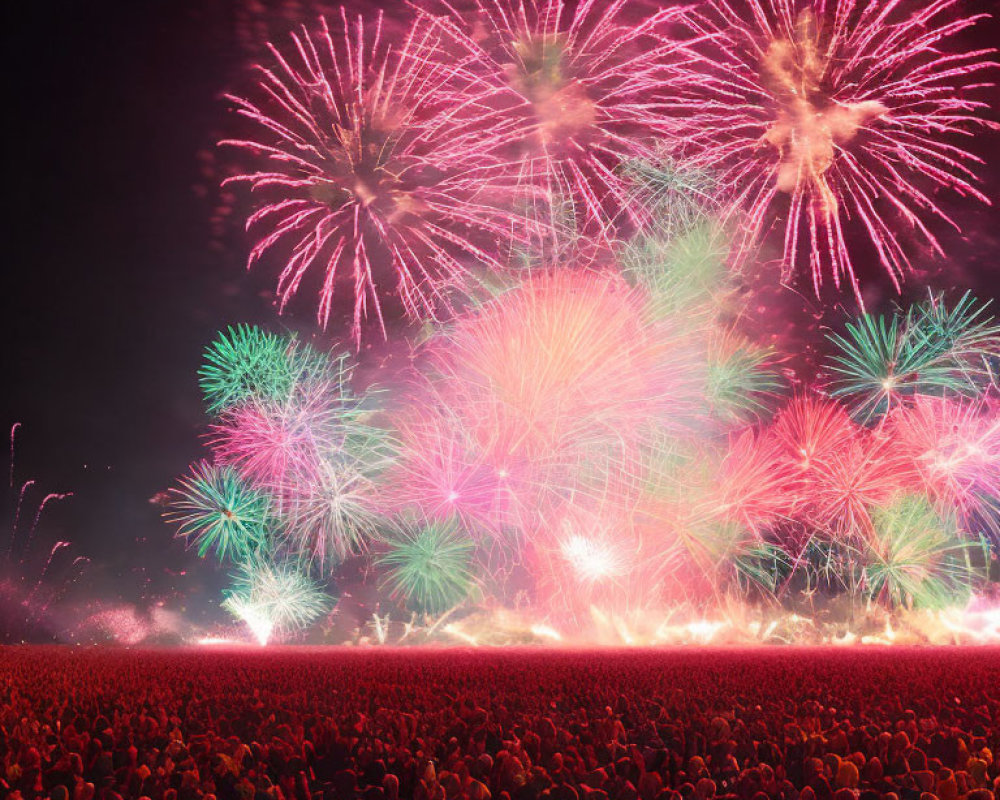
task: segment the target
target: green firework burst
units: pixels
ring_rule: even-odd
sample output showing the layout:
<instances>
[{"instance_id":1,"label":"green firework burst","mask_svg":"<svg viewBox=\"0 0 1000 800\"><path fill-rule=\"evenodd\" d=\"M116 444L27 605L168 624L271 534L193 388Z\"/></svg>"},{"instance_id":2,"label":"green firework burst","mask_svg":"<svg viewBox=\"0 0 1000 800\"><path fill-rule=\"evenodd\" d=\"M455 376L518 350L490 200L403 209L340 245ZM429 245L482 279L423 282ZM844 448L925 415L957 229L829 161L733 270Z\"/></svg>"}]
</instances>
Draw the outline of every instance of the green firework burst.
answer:
<instances>
[{"instance_id":1,"label":"green firework burst","mask_svg":"<svg viewBox=\"0 0 1000 800\"><path fill-rule=\"evenodd\" d=\"M221 561L230 555L234 558L245 559L267 542L271 520L271 501L268 495L245 482L235 470L202 462L192 467L191 475L181 478L179 487L172 489L169 509L165 515L169 521L179 525L177 535L193 543L202 558L212 549Z\"/></svg>"},{"instance_id":2,"label":"green firework burst","mask_svg":"<svg viewBox=\"0 0 1000 800\"><path fill-rule=\"evenodd\" d=\"M771 351L747 343L725 348L722 352L710 352L707 368L706 396L710 407L715 416L727 422L741 422L760 415L767 410L767 398L776 394L782 389L782 382L774 367Z\"/></svg>"},{"instance_id":3,"label":"green firework burst","mask_svg":"<svg viewBox=\"0 0 1000 800\"><path fill-rule=\"evenodd\" d=\"M415 532L406 532L389 544L389 550L377 562L386 569L385 582L394 597L401 598L416 610L432 614L441 613L456 605L468 596L474 580L470 563L473 544L462 532L453 520L443 522L430 522Z\"/></svg>"},{"instance_id":4,"label":"green firework burst","mask_svg":"<svg viewBox=\"0 0 1000 800\"><path fill-rule=\"evenodd\" d=\"M1000 349L1000 328L985 314L986 305L978 306L968 293L949 311L940 295L912 308L907 314L896 313L892 317L865 315L847 325L847 335L834 334L829 337L838 350L831 363L833 375L831 394L849 399L854 417L866 423L875 420L914 395L976 394L995 381L995 361Z\"/></svg>"},{"instance_id":5,"label":"green firework burst","mask_svg":"<svg viewBox=\"0 0 1000 800\"><path fill-rule=\"evenodd\" d=\"M924 496L907 494L888 506L874 509L872 514L875 536L869 546L864 570L866 587L870 597L897 606L937 608L964 602L968 597L975 574L970 553L975 545L960 539L958 529L952 520L937 513Z\"/></svg>"},{"instance_id":6,"label":"green firework burst","mask_svg":"<svg viewBox=\"0 0 1000 800\"><path fill-rule=\"evenodd\" d=\"M716 220L706 217L685 230L672 235L658 231L635 239L626 247L622 255L624 270L632 281L650 291L656 315L697 326L701 324L701 317L714 311L720 299L729 289L727 262L729 251L729 240L722 227Z\"/></svg>"},{"instance_id":7,"label":"green firework burst","mask_svg":"<svg viewBox=\"0 0 1000 800\"><path fill-rule=\"evenodd\" d=\"M331 598L294 563L277 562L268 557L257 555L242 563L222 605L234 615L247 622L262 641L266 641L273 631L289 631L307 627L328 611L331 605Z\"/></svg>"},{"instance_id":8,"label":"green firework burst","mask_svg":"<svg viewBox=\"0 0 1000 800\"><path fill-rule=\"evenodd\" d=\"M251 400L266 400L283 401L288 397L295 383L294 359L290 357L295 349L290 339L262 330L256 326L240 324L220 333L204 352L204 362L199 371L199 381L209 414L217 415L229 408Z\"/></svg>"}]
</instances>

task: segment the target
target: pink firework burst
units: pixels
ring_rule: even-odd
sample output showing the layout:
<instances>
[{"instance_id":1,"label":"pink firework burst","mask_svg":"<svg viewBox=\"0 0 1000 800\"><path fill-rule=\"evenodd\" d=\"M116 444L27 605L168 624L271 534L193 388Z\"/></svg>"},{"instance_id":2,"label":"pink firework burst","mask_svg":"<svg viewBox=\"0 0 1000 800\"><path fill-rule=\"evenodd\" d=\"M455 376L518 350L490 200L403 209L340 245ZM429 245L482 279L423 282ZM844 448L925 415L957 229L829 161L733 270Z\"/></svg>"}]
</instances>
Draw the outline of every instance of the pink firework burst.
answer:
<instances>
[{"instance_id":1,"label":"pink firework burst","mask_svg":"<svg viewBox=\"0 0 1000 800\"><path fill-rule=\"evenodd\" d=\"M687 16L694 34L710 39L699 47L703 59L692 67L691 88L677 101L685 153L695 164L717 171L747 210L749 239L756 240L771 227L783 229L783 268L788 278L806 251L816 293L829 273L838 287L846 280L861 301L849 240L855 232L865 237L897 288L911 267L901 230L944 254L932 228L935 219L957 226L937 197L942 188L990 202L976 186L975 166L981 161L961 145L977 127L989 124L978 115L989 104L976 98L975 90L984 86L982 73L996 65L991 50L949 49L948 44L982 17L963 13L959 0L872 0L706 0Z\"/></svg>"},{"instance_id":2,"label":"pink firework burst","mask_svg":"<svg viewBox=\"0 0 1000 800\"><path fill-rule=\"evenodd\" d=\"M323 451L335 437L339 410L335 400L336 396L328 385L321 383L316 385L298 389L286 402L256 401L237 406L224 414L219 423L210 427L209 440L217 461L236 468L245 479L270 490L280 498L283 487L288 484L292 475L306 475L315 473Z\"/></svg>"},{"instance_id":3,"label":"pink firework burst","mask_svg":"<svg viewBox=\"0 0 1000 800\"><path fill-rule=\"evenodd\" d=\"M817 468L816 479L812 486L815 518L811 521L825 534L836 540L856 543L870 541L873 534L871 509L886 505L895 497L911 488L913 477L906 461L893 441L881 433L864 431L843 448L831 453L828 459Z\"/></svg>"},{"instance_id":4,"label":"pink firework burst","mask_svg":"<svg viewBox=\"0 0 1000 800\"><path fill-rule=\"evenodd\" d=\"M400 443L400 459L389 480L391 505L400 508L415 508L429 519L444 520L457 516L466 528L474 529L481 528L495 534L508 521L509 497L511 472L509 467L493 465L486 457L486 453L471 440L459 416L446 406L444 400L431 392L423 395L398 423Z\"/></svg>"},{"instance_id":5,"label":"pink firework burst","mask_svg":"<svg viewBox=\"0 0 1000 800\"><path fill-rule=\"evenodd\" d=\"M899 409L891 418L892 434L930 498L947 514L956 509L967 526L974 517L996 529L1000 523L994 516L1000 496L1000 413L981 400L920 397L913 406Z\"/></svg>"},{"instance_id":6,"label":"pink firework burst","mask_svg":"<svg viewBox=\"0 0 1000 800\"><path fill-rule=\"evenodd\" d=\"M499 153L519 168L519 184L540 189L547 203L569 203L574 216L596 235L609 232L622 216L637 213L619 167L629 159L655 156L654 141L673 130L664 99L668 86L689 76L683 68L686 45L670 37L669 29L682 13L675 7L648 14L630 0L583 0L575 5L556 0L477 0L465 4L439 0L426 14L447 32L438 60L446 63L461 62L455 74L463 81L456 97L490 129ZM533 211L548 220L552 208Z\"/></svg>"},{"instance_id":7,"label":"pink firework burst","mask_svg":"<svg viewBox=\"0 0 1000 800\"><path fill-rule=\"evenodd\" d=\"M282 309L297 292L310 269L320 273L318 319L325 326L341 293L348 290L353 298L353 337L359 344L363 322L373 313L385 334L383 305L390 296L413 318L433 314L448 305L447 290L462 282L473 266L498 267L495 243L510 239L516 224L503 167L484 147L485 128L458 121L451 89L442 89L454 76L454 67L426 59L441 31L426 22L415 23L399 46L392 46L384 33L381 13L367 27L360 16L352 26L341 8L339 33L332 32L323 18L316 33L294 33L287 53L270 45L274 67L259 67L258 100L230 96L238 111L258 129L255 137L223 141L266 160L262 168L230 179L248 184L260 199L246 226L261 236L250 253L250 265L270 251L280 251L285 262L277 283Z\"/></svg>"}]
</instances>

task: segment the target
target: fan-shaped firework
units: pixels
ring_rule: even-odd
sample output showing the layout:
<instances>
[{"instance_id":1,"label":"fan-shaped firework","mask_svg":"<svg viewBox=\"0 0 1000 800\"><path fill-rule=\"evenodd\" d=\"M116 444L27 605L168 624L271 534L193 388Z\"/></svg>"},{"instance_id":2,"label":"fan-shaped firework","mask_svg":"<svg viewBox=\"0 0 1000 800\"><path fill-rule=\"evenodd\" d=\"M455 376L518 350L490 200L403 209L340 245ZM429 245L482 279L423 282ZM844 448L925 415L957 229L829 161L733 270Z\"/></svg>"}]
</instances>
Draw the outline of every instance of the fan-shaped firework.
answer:
<instances>
[{"instance_id":1,"label":"fan-shaped firework","mask_svg":"<svg viewBox=\"0 0 1000 800\"><path fill-rule=\"evenodd\" d=\"M468 596L474 581L470 562L473 544L453 521L427 523L417 530L404 532L400 537L390 542L388 551L378 559L378 563L386 569L385 580L393 595L420 611L432 614L442 613L459 603Z\"/></svg>"},{"instance_id":2,"label":"fan-shaped firework","mask_svg":"<svg viewBox=\"0 0 1000 800\"><path fill-rule=\"evenodd\" d=\"M265 644L276 633L285 633L306 628L330 609L330 599L317 584L312 581L293 564L275 562L264 556L255 556L241 565L223 605L235 616L247 623L261 644Z\"/></svg>"},{"instance_id":3,"label":"fan-shaped firework","mask_svg":"<svg viewBox=\"0 0 1000 800\"><path fill-rule=\"evenodd\" d=\"M687 15L693 34L706 37L699 62L692 64L688 90L676 101L682 148L693 165L711 169L747 208L750 234L755 239L776 223L783 228L785 271L792 272L806 251L817 293L826 274L849 283L860 300L848 231L867 238L871 249L897 286L909 268L908 248L899 231L911 232L942 254L931 223L936 219L957 227L937 195L942 188L990 202L976 187L974 169L980 160L960 145L984 120L977 115L988 103L976 98L975 89L984 85L984 72L995 65L991 50L963 50L956 37L981 18L964 10L956 0L923 0L913 3L842 0L706 0Z\"/></svg>"},{"instance_id":4,"label":"fan-shaped firework","mask_svg":"<svg viewBox=\"0 0 1000 800\"><path fill-rule=\"evenodd\" d=\"M547 201L569 198L583 225L599 237L624 215L641 216L641 208L629 194L629 182L618 167L642 155L655 156L652 140L672 130L662 97L673 81L690 76L680 68L684 46L671 38L668 30L680 13L675 7L648 15L628 0L602 4L590 0L568 7L558 0L476 0L472 8L462 9L441 0L436 21L449 35L441 40L439 60L445 63L462 62L456 74L463 81L456 98L490 130L496 150L520 166L519 182L541 189Z\"/></svg>"},{"instance_id":5,"label":"fan-shaped firework","mask_svg":"<svg viewBox=\"0 0 1000 800\"><path fill-rule=\"evenodd\" d=\"M165 515L169 521L178 525L177 535L184 538L196 546L199 556L203 556L213 549L220 560L230 556L236 559L245 560L268 541L272 517L271 499L265 492L248 484L233 468L200 462L192 467L190 475L180 479L179 486L171 490L169 509Z\"/></svg>"},{"instance_id":6,"label":"fan-shaped firework","mask_svg":"<svg viewBox=\"0 0 1000 800\"><path fill-rule=\"evenodd\" d=\"M311 268L320 274L318 319L325 326L345 287L353 299L353 337L359 342L363 322L372 312L384 327L382 305L391 292L412 317L431 314L446 300L441 293L467 276L471 263L499 266L495 256L476 244L510 238L517 225L510 212L512 194L504 187L506 167L490 156L484 137L491 135L482 125L462 123L452 89L441 84L456 74L451 63L432 64L425 56L441 34L430 25L417 22L397 48L384 35L382 15L366 26L360 17L351 26L342 8L339 22L343 30L334 33L322 19L317 33L293 33L287 52L271 47L275 68L260 68L259 100L231 98L242 115L257 125L258 137L224 142L268 159L261 169L232 179L248 183L262 198L247 226L262 233L250 256L251 264L270 250L287 253L277 286L282 308L295 295Z\"/></svg>"},{"instance_id":7,"label":"fan-shaped firework","mask_svg":"<svg viewBox=\"0 0 1000 800\"><path fill-rule=\"evenodd\" d=\"M953 603L963 595L968 595L973 577L970 546L959 539L953 521L938 514L924 497L905 495L886 507L875 509L873 513L875 536L870 546L865 574L868 594L891 605L939 607Z\"/></svg>"},{"instance_id":8,"label":"fan-shaped firework","mask_svg":"<svg viewBox=\"0 0 1000 800\"><path fill-rule=\"evenodd\" d=\"M877 419L914 395L940 395L946 393L975 395L994 380L992 361L1000 352L1000 329L967 294L950 312L940 297L931 299L928 304L912 308L906 315L897 313L891 317L865 315L847 326L847 335L834 334L830 338L839 351L832 359L832 395L849 397L856 418L866 422Z\"/></svg>"}]
</instances>

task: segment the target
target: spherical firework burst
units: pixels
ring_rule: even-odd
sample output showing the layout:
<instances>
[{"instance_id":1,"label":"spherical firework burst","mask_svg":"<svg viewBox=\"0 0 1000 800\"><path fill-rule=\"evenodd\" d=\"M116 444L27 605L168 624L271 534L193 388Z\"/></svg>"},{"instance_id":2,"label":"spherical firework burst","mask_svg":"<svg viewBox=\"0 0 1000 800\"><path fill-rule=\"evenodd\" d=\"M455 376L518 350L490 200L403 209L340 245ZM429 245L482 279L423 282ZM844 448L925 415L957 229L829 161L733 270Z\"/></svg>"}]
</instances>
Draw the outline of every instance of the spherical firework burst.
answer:
<instances>
[{"instance_id":1,"label":"spherical firework burst","mask_svg":"<svg viewBox=\"0 0 1000 800\"><path fill-rule=\"evenodd\" d=\"M373 313L384 331L383 304L391 293L410 316L432 315L446 300L442 292L465 279L472 265L500 266L494 256L479 246L512 237L516 223L510 212L512 198L502 177L507 168L488 153L483 126L462 123L450 90L443 90L443 82L455 76L452 64L433 64L425 57L441 33L426 23L415 23L404 41L394 48L383 34L382 14L366 26L360 16L352 26L341 8L340 31L332 31L321 18L318 32L292 34L292 46L284 51L270 47L276 66L259 68L259 100L231 97L241 114L257 126L257 137L223 142L267 158L261 170L239 175L232 180L248 183L261 199L247 226L262 233L250 256L251 264L273 249L286 254L277 286L282 308L298 291L307 273L315 269L320 275L318 319L325 326L342 292L353 297L353 338L359 342L363 320Z\"/></svg>"},{"instance_id":2,"label":"spherical firework burst","mask_svg":"<svg viewBox=\"0 0 1000 800\"><path fill-rule=\"evenodd\" d=\"M964 605L968 598L974 574L969 544L960 539L953 520L936 512L925 497L905 494L885 507L876 508L872 514L875 535L867 552L868 563L865 568L866 589L870 596L893 606L942 607L950 605Z\"/></svg>"},{"instance_id":3,"label":"spherical firework burst","mask_svg":"<svg viewBox=\"0 0 1000 800\"><path fill-rule=\"evenodd\" d=\"M816 481L811 486L814 492L811 498L816 516L812 520L819 534L841 542L853 543L870 541L873 533L872 510L888 504L909 486L913 478L907 462L892 441L881 435L867 432L833 453L817 467Z\"/></svg>"},{"instance_id":4,"label":"spherical firework burst","mask_svg":"<svg viewBox=\"0 0 1000 800\"><path fill-rule=\"evenodd\" d=\"M230 556L244 561L267 543L273 519L271 499L267 493L249 484L233 468L201 462L192 467L190 475L180 479L180 485L172 489L169 508L165 515L167 520L178 525L177 535L194 544L202 557L212 550L220 560Z\"/></svg>"},{"instance_id":5,"label":"spherical firework burst","mask_svg":"<svg viewBox=\"0 0 1000 800\"><path fill-rule=\"evenodd\" d=\"M989 529L995 536L1000 535L1000 519L997 515L997 500L1000 496L1000 417L996 409L982 402L956 398L919 398L913 407L898 410L892 418L891 434L904 454L940 514L956 513L968 532L979 526Z\"/></svg>"},{"instance_id":6,"label":"spherical firework burst","mask_svg":"<svg viewBox=\"0 0 1000 800\"><path fill-rule=\"evenodd\" d=\"M940 297L932 297L928 303L911 308L907 314L896 313L891 317L864 315L847 327L847 335L834 334L829 337L839 352L831 359L832 395L850 399L854 416L864 422L874 421L914 396L947 394L976 395L996 380L993 362L1000 350L1000 328L967 293L950 311Z\"/></svg>"},{"instance_id":7,"label":"spherical firework burst","mask_svg":"<svg viewBox=\"0 0 1000 800\"><path fill-rule=\"evenodd\" d=\"M199 369L200 384L209 414L216 415L251 399L283 399L289 394L296 380L290 358L290 342L282 337L262 330L255 326L241 324L220 333L204 353L204 365Z\"/></svg>"},{"instance_id":8,"label":"spherical firework burst","mask_svg":"<svg viewBox=\"0 0 1000 800\"><path fill-rule=\"evenodd\" d=\"M209 440L218 463L233 466L244 479L272 491L279 498L282 487L290 482L289 476L306 474L318 463L319 455L337 435L339 405L331 387L324 383L302 387L281 400L252 400L229 410L210 429Z\"/></svg>"},{"instance_id":9,"label":"spherical firework burst","mask_svg":"<svg viewBox=\"0 0 1000 800\"><path fill-rule=\"evenodd\" d=\"M477 444L487 450L497 465L511 458L546 459L572 448L603 439L626 440L659 411L666 420L679 419L699 381L686 341L668 326L652 322L646 295L610 274L559 272L532 278L456 323L436 365L455 388L460 411Z\"/></svg>"},{"instance_id":10,"label":"spherical firework burst","mask_svg":"<svg viewBox=\"0 0 1000 800\"><path fill-rule=\"evenodd\" d=\"M653 140L672 130L663 99L666 86L686 74L679 66L684 46L671 38L668 30L680 13L675 7L648 15L627 0L604 4L588 0L570 7L558 0L477 0L467 9L441 1L428 12L446 32L438 58L445 63L462 62L456 74L462 81L455 98L478 117L477 124L489 127L495 148L519 167L519 182L542 190L543 203L569 202L579 225L600 238L624 218L641 215L620 167L642 155L654 155Z\"/></svg>"},{"instance_id":11,"label":"spherical firework burst","mask_svg":"<svg viewBox=\"0 0 1000 800\"><path fill-rule=\"evenodd\" d=\"M465 315L428 346L430 367L402 424L404 447L395 487L440 518L449 507L467 520L484 521L488 532L511 531L522 534L537 528L538 515L579 489L583 470L600 458L622 459L653 428L684 429L694 412L700 383L694 351L669 323L652 320L646 292L630 287L616 275L562 271L534 276Z\"/></svg>"},{"instance_id":12,"label":"spherical firework burst","mask_svg":"<svg viewBox=\"0 0 1000 800\"><path fill-rule=\"evenodd\" d=\"M383 431L378 431L366 442L342 440L341 450L324 454L303 473L292 473L283 489L283 508L285 523L282 539L290 549L310 564L315 563L322 569L328 561L337 562L366 548L371 540L381 537L383 531L392 526L382 516L380 499L382 490L377 480L392 461L391 445Z\"/></svg>"},{"instance_id":13,"label":"spherical firework burst","mask_svg":"<svg viewBox=\"0 0 1000 800\"><path fill-rule=\"evenodd\" d=\"M435 393L432 386L426 386L397 420L400 443L400 460L388 479L390 504L397 509L414 509L429 520L444 521L456 516L466 529L498 533L509 520L511 492L515 490L519 473L508 464L495 467L484 450L472 437L457 410L449 408L444 399Z\"/></svg>"},{"instance_id":14,"label":"spherical firework burst","mask_svg":"<svg viewBox=\"0 0 1000 800\"><path fill-rule=\"evenodd\" d=\"M984 85L983 72L995 65L991 50L964 50L950 44L981 17L963 12L955 0L924 0L911 4L849 0L707 0L686 15L693 33L704 38L699 62L692 63L689 85L676 104L683 150L694 165L712 169L748 210L750 236L755 239L774 226L783 228L785 270L790 273L806 255L817 293L828 273L838 286L846 280L861 300L850 239L853 232L866 240L897 287L911 265L901 231L912 233L943 255L930 223L936 219L955 226L937 195L942 188L990 202L976 187L975 167L980 160L960 145L985 121L977 115L988 104L976 98L975 89Z\"/></svg>"},{"instance_id":15,"label":"spherical firework burst","mask_svg":"<svg viewBox=\"0 0 1000 800\"><path fill-rule=\"evenodd\" d=\"M386 569L385 582L394 597L401 599L419 611L431 614L443 613L464 600L469 594L475 580L471 565L473 543L452 519L444 522L430 522L414 530L407 530L390 542L388 551L378 558L378 563Z\"/></svg>"},{"instance_id":16,"label":"spherical firework burst","mask_svg":"<svg viewBox=\"0 0 1000 800\"><path fill-rule=\"evenodd\" d=\"M239 571L234 577L234 583L222 605L232 614L246 623L261 644L266 644L273 635L286 633L306 628L330 609L330 597L293 564L272 561L269 557L257 555L241 564Z\"/></svg>"}]
</instances>

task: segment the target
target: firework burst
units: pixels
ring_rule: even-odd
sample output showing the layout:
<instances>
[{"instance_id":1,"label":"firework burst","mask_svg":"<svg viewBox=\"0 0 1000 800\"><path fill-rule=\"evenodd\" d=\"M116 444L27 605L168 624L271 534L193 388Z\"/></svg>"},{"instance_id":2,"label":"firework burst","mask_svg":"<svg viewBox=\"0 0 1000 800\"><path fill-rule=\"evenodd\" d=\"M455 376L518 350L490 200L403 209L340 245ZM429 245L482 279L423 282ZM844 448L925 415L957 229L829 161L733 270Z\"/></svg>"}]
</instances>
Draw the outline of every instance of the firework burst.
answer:
<instances>
[{"instance_id":1,"label":"firework burst","mask_svg":"<svg viewBox=\"0 0 1000 800\"><path fill-rule=\"evenodd\" d=\"M867 238L872 251L897 287L911 267L902 231L910 232L943 255L931 223L936 219L958 228L936 196L942 188L990 202L976 186L975 166L981 161L960 144L987 122L978 115L989 104L976 98L975 90L985 85L985 72L996 65L991 50L964 50L948 46L982 17L963 12L957 0L924 0L911 4L849 0L707 0L686 15L693 34L705 38L687 90L676 100L684 153L695 166L714 170L747 210L749 236L756 240L773 226L783 228L785 272L790 275L806 254L817 294L826 276L849 284L860 301L860 290L848 241L851 230Z\"/></svg>"},{"instance_id":2,"label":"firework burst","mask_svg":"<svg viewBox=\"0 0 1000 800\"><path fill-rule=\"evenodd\" d=\"M832 395L850 399L854 416L864 422L873 421L917 395L976 395L996 381L994 361L1000 350L1000 328L985 313L986 306L976 307L975 301L967 294L949 311L941 297L932 297L927 304L913 307L904 315L897 312L891 317L864 315L854 323L848 323L846 335L833 334L829 338L839 351L831 360Z\"/></svg>"},{"instance_id":3,"label":"firework burst","mask_svg":"<svg viewBox=\"0 0 1000 800\"><path fill-rule=\"evenodd\" d=\"M441 33L433 25L417 22L399 47L391 47L384 33L381 13L367 26L360 17L352 26L342 8L337 33L321 18L318 32L293 34L287 51L269 47L276 66L259 70L259 100L231 97L240 114L256 125L258 137L223 142L267 159L262 170L239 175L232 180L248 183L261 200L247 227L262 232L250 255L251 264L272 250L288 253L277 284L282 309L298 291L308 271L320 272L318 319L325 327L341 292L353 297L352 335L359 343L363 322L373 313L384 331L383 304L391 294L411 317L432 315L448 302L444 292L468 276L471 264L499 267L496 258L476 243L509 239L517 222L509 211L513 199L503 176L507 168L489 154L482 127L461 122L446 82L455 77L453 65L426 59Z\"/></svg>"},{"instance_id":4,"label":"firework burst","mask_svg":"<svg viewBox=\"0 0 1000 800\"><path fill-rule=\"evenodd\" d=\"M265 398L279 400L287 397L295 382L293 363L290 357L290 343L286 339L253 326L240 324L220 333L205 351L203 365L199 371L200 384L209 414L216 415L239 405L248 400Z\"/></svg>"},{"instance_id":5,"label":"firework burst","mask_svg":"<svg viewBox=\"0 0 1000 800\"><path fill-rule=\"evenodd\" d=\"M865 577L869 596L895 606L941 607L961 603L968 597L974 575L969 544L961 541L953 520L938 514L923 496L903 495L893 503L873 511L875 536L869 549Z\"/></svg>"},{"instance_id":6,"label":"firework burst","mask_svg":"<svg viewBox=\"0 0 1000 800\"><path fill-rule=\"evenodd\" d=\"M1000 521L997 517L997 500L1000 496L1000 416L995 408L981 401L972 401L959 398L919 398L913 407L899 410L892 418L892 434L939 513L956 512L967 529L978 523L992 530L994 534L1000 533Z\"/></svg>"},{"instance_id":7,"label":"firework burst","mask_svg":"<svg viewBox=\"0 0 1000 800\"><path fill-rule=\"evenodd\" d=\"M192 467L190 475L180 479L179 486L172 489L169 509L164 516L168 521L178 525L177 535L194 544L202 557L213 549L220 561L228 556L245 560L267 543L273 518L271 499L267 493L249 484L233 468L201 462Z\"/></svg>"},{"instance_id":8,"label":"firework burst","mask_svg":"<svg viewBox=\"0 0 1000 800\"><path fill-rule=\"evenodd\" d=\"M544 202L569 202L579 225L599 238L629 216L640 215L624 165L657 154L652 141L672 130L662 96L671 82L686 74L680 67L685 46L671 38L668 30L680 15L676 7L647 15L629 0L601 3L588 0L570 7L558 0L476 0L468 9L442 0L426 14L447 33L438 59L448 63L458 60L462 66L456 73L464 80L456 100L490 130L496 150L519 167L519 183L539 189Z\"/></svg>"},{"instance_id":9,"label":"firework burst","mask_svg":"<svg viewBox=\"0 0 1000 800\"><path fill-rule=\"evenodd\" d=\"M294 564L276 562L266 557L257 555L243 563L223 604L233 615L246 623L261 644L266 644L274 634L284 634L306 628L330 609L330 598Z\"/></svg>"},{"instance_id":10,"label":"firework burst","mask_svg":"<svg viewBox=\"0 0 1000 800\"><path fill-rule=\"evenodd\" d=\"M419 611L434 614L443 613L464 600L472 589L474 578L471 566L472 542L453 520L442 522L432 522L404 532L389 543L388 551L378 558L378 563L386 569L385 583L395 598L401 599Z\"/></svg>"}]
</instances>

